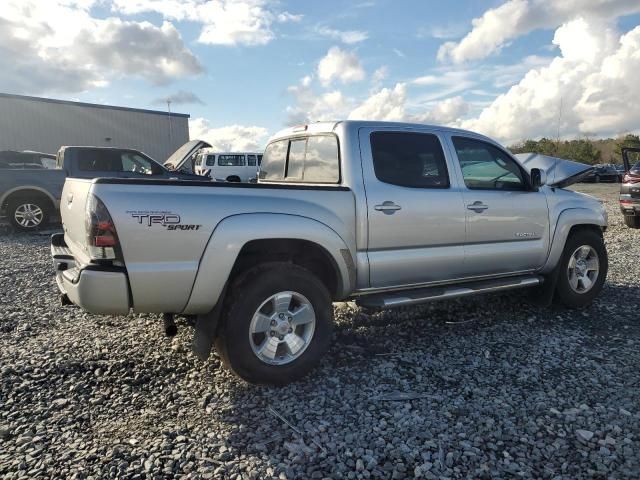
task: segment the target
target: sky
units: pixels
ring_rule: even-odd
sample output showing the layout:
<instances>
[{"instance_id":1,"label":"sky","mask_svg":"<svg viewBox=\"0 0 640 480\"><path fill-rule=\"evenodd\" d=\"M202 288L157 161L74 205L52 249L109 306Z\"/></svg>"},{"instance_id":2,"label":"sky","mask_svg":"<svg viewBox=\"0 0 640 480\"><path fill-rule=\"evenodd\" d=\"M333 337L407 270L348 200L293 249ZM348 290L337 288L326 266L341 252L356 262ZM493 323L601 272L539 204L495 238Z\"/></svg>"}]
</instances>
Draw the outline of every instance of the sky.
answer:
<instances>
[{"instance_id":1,"label":"sky","mask_svg":"<svg viewBox=\"0 0 640 480\"><path fill-rule=\"evenodd\" d=\"M206 139L220 150L252 150L264 147L270 135L287 126L322 120L358 119L404 121L454 126L484 133L508 145L530 138L608 137L640 131L640 0L510 0L506 1L364 0L345 1L223 0L1 0L0 5L0 92L30 95L166 111L169 99L172 111L190 114L190 137Z\"/></svg>"}]
</instances>

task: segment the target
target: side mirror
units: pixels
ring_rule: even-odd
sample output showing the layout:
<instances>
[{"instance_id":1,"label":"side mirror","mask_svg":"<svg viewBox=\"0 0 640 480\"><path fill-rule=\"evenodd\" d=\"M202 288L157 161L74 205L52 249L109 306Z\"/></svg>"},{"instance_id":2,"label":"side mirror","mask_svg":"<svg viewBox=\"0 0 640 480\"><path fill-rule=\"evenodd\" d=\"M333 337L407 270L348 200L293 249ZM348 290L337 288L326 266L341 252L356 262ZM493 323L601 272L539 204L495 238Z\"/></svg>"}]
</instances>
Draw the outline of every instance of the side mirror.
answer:
<instances>
[{"instance_id":1,"label":"side mirror","mask_svg":"<svg viewBox=\"0 0 640 480\"><path fill-rule=\"evenodd\" d=\"M532 168L530 174L531 182L533 189L537 190L541 187L546 184L547 180L547 176L545 171L537 168Z\"/></svg>"}]
</instances>

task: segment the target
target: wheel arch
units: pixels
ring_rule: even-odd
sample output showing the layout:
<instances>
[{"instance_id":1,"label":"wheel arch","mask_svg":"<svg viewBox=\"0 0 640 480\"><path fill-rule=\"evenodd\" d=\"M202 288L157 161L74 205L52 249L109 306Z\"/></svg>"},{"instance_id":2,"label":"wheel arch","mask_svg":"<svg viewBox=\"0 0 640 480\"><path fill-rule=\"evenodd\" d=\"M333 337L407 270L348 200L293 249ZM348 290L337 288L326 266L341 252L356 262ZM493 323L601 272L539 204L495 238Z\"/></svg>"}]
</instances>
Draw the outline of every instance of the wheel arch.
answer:
<instances>
[{"instance_id":1,"label":"wheel arch","mask_svg":"<svg viewBox=\"0 0 640 480\"><path fill-rule=\"evenodd\" d=\"M352 252L342 238L328 226L311 218L288 214L241 214L225 218L216 227L201 259L189 300L183 313L205 313L213 308L228 282L247 269L264 262L285 261L297 264L314 272L328 288L334 300L346 298L355 286L355 265Z\"/></svg>"},{"instance_id":2,"label":"wheel arch","mask_svg":"<svg viewBox=\"0 0 640 480\"><path fill-rule=\"evenodd\" d=\"M589 229L598 232L601 236L604 230L607 226L607 218L602 214L597 213L590 209L582 208L570 208L561 212L558 218L550 246L550 250L545 264L541 270L541 273L546 274L551 272L560 260L567 240L571 234L582 229Z\"/></svg>"},{"instance_id":3,"label":"wheel arch","mask_svg":"<svg viewBox=\"0 0 640 480\"><path fill-rule=\"evenodd\" d=\"M12 200L16 198L45 198L53 210L57 207L57 200L46 190L37 186L20 186L6 191L0 200L0 207L4 210Z\"/></svg>"}]
</instances>

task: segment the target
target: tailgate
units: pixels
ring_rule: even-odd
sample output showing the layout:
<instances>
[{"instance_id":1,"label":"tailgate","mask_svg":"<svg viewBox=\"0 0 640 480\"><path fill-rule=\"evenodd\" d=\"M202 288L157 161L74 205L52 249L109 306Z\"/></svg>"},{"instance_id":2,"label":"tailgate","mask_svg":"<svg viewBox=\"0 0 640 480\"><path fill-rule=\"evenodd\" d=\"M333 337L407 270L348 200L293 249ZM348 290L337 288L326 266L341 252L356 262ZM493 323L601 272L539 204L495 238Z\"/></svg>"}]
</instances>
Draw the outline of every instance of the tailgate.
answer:
<instances>
[{"instance_id":1,"label":"tailgate","mask_svg":"<svg viewBox=\"0 0 640 480\"><path fill-rule=\"evenodd\" d=\"M87 246L86 216L85 212L87 199L92 186L92 180L72 178L68 177L65 182L60 203L60 213L62 221L64 233L64 237L66 244L80 264L89 264L89 258Z\"/></svg>"}]
</instances>

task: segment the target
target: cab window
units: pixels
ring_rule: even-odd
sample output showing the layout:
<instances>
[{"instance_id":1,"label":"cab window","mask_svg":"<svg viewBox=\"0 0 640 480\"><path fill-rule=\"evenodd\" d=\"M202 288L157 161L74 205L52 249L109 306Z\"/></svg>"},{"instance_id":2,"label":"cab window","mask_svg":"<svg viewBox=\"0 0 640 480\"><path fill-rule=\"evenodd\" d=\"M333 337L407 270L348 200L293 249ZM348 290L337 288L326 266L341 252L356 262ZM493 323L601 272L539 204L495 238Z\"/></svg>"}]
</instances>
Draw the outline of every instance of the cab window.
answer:
<instances>
[{"instance_id":1,"label":"cab window","mask_svg":"<svg viewBox=\"0 0 640 480\"><path fill-rule=\"evenodd\" d=\"M516 162L507 154L489 143L476 139L454 136L452 139L461 168L465 185L470 189L519 191L526 190L527 186L522 170Z\"/></svg>"}]
</instances>

